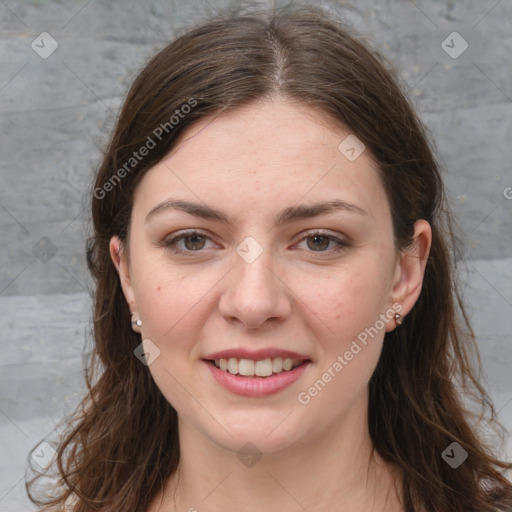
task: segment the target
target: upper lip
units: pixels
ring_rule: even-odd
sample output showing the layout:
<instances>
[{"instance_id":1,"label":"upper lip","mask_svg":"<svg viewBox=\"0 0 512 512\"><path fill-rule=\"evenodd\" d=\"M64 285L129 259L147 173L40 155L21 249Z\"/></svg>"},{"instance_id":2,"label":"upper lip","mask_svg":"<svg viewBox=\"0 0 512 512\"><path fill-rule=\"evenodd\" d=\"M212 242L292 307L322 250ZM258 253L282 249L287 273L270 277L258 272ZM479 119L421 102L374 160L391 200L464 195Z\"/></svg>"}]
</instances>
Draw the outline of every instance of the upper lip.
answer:
<instances>
[{"instance_id":1,"label":"upper lip","mask_svg":"<svg viewBox=\"0 0 512 512\"><path fill-rule=\"evenodd\" d=\"M251 350L243 348L234 349L234 348L211 353L205 356L205 359L211 360L235 358L240 359L248 359L257 361L271 358L282 357L283 359L287 358L304 361L310 359L309 357L292 351L273 348L255 350Z\"/></svg>"}]
</instances>

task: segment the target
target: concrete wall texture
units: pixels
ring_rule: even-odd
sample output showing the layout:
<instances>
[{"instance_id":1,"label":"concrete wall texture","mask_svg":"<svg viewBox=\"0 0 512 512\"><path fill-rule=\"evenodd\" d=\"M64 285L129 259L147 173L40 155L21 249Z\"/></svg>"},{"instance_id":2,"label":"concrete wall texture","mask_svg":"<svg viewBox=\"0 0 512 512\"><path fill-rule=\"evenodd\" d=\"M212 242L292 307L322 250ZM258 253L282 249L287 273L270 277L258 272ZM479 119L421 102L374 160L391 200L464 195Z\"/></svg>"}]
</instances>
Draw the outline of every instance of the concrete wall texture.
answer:
<instances>
[{"instance_id":1,"label":"concrete wall texture","mask_svg":"<svg viewBox=\"0 0 512 512\"><path fill-rule=\"evenodd\" d=\"M0 511L35 510L25 496L23 482L27 455L76 404L83 391L82 353L90 322L89 280L84 257L87 211L84 198L116 114L129 84L147 58L188 25L219 9L240 4L234 1L194 0L67 0L6 0L0 2L0 318ZM403 76L410 96L435 139L452 206L459 224L459 245L466 259L467 273L462 275L464 291L478 338L484 366L484 378L503 423L512 430L512 324L512 248L510 226L512 207L512 74L512 0L383 0L379 2L363 0L355 2L315 2L337 12L395 64Z\"/></svg>"}]
</instances>

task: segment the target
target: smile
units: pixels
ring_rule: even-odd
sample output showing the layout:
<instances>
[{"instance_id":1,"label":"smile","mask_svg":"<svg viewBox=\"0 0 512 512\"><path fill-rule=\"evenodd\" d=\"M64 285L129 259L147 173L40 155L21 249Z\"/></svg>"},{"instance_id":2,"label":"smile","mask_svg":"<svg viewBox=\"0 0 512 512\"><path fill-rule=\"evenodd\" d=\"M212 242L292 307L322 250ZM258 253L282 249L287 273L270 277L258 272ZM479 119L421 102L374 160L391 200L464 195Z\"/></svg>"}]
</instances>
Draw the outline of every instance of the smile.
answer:
<instances>
[{"instance_id":1,"label":"smile","mask_svg":"<svg viewBox=\"0 0 512 512\"><path fill-rule=\"evenodd\" d=\"M202 360L216 383L226 390L237 395L249 397L263 397L277 393L292 385L305 373L312 363L309 359L296 360L289 358L276 357L256 360L230 357L213 360ZM274 368L279 371L274 372Z\"/></svg>"},{"instance_id":2,"label":"smile","mask_svg":"<svg viewBox=\"0 0 512 512\"><path fill-rule=\"evenodd\" d=\"M267 377L291 370L302 364L305 360L278 357L259 360L255 360L243 358L229 357L231 358L222 358L211 361L216 367L223 371L234 375L238 375L248 377Z\"/></svg>"}]
</instances>

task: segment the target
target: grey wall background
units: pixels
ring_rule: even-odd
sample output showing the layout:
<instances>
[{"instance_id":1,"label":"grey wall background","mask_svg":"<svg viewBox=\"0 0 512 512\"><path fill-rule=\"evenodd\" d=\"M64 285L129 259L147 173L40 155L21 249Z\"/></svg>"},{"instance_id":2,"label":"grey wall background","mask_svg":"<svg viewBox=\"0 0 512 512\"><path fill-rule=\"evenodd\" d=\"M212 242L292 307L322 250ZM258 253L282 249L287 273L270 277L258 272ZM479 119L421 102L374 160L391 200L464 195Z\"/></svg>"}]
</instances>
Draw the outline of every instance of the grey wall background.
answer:
<instances>
[{"instance_id":1,"label":"grey wall background","mask_svg":"<svg viewBox=\"0 0 512 512\"><path fill-rule=\"evenodd\" d=\"M25 463L29 450L47 436L57 422L76 405L83 391L82 354L90 316L89 282L84 257L85 223L84 196L123 95L143 62L183 28L218 8L238 4L232 1L109 1L105 0L29 1L1 0L0 5L0 337L0 511L34 510L24 494ZM512 94L511 67L512 43L512 0L408 1L404 0L362 1L352 2L315 2L341 12L345 20L374 43L401 71L412 99L436 139L452 206L460 224L459 243L467 261L467 272L461 275L484 362L484 375L501 420L512 433L512 247L510 233L512 206ZM509 459L512 453L509 434Z\"/></svg>"}]
</instances>

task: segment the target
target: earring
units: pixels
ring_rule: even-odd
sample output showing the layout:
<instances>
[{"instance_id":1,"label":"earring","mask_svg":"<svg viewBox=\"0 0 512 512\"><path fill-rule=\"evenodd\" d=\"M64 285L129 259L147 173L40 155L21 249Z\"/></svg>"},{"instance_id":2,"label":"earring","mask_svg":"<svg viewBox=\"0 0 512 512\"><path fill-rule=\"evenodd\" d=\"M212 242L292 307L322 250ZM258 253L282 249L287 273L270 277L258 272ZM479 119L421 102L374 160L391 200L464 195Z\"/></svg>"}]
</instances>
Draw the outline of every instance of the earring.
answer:
<instances>
[{"instance_id":1,"label":"earring","mask_svg":"<svg viewBox=\"0 0 512 512\"><path fill-rule=\"evenodd\" d=\"M402 317L402 315L398 313L397 312L394 316L395 322L397 326L401 325L403 320Z\"/></svg>"},{"instance_id":2,"label":"earring","mask_svg":"<svg viewBox=\"0 0 512 512\"><path fill-rule=\"evenodd\" d=\"M140 332L140 328L142 325L142 321L139 319L138 318L134 320L133 318L134 314L134 312L131 312L130 315L132 318L131 322L132 328L135 332Z\"/></svg>"}]
</instances>

